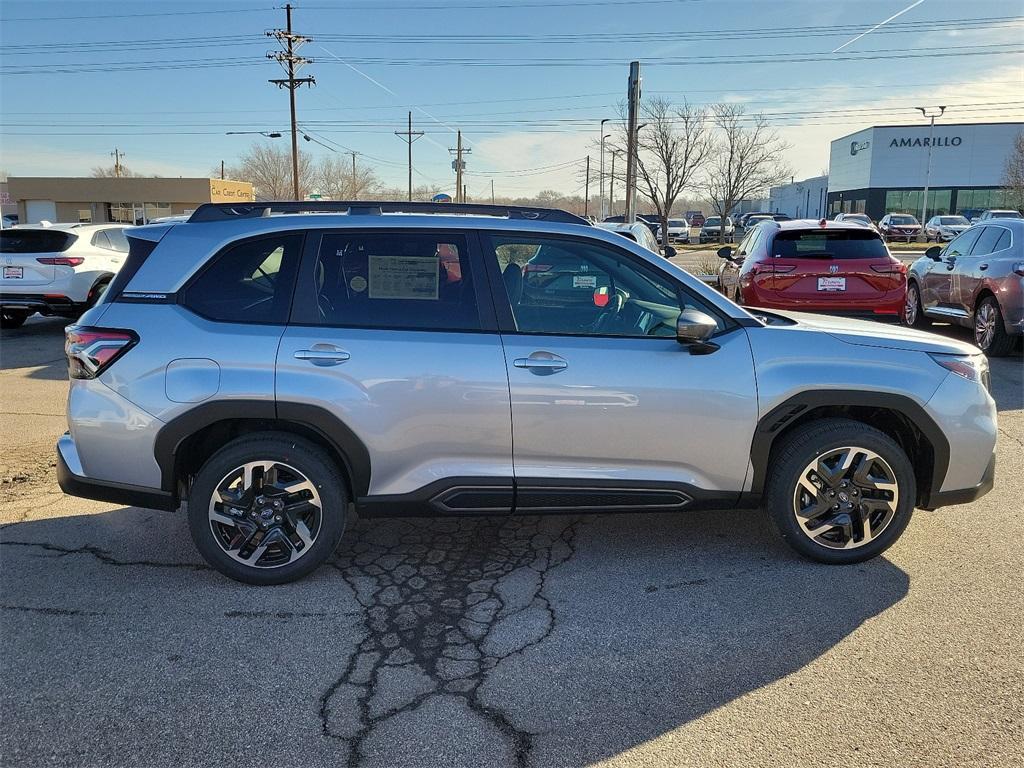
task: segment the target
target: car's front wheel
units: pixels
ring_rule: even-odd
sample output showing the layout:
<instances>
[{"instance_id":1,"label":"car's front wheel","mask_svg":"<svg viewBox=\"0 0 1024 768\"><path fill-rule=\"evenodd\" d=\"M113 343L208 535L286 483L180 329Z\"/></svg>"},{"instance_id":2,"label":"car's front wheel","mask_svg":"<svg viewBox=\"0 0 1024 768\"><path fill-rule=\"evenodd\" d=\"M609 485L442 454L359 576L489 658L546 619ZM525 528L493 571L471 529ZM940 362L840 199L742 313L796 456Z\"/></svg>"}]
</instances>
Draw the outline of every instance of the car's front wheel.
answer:
<instances>
[{"instance_id":1,"label":"car's front wheel","mask_svg":"<svg viewBox=\"0 0 1024 768\"><path fill-rule=\"evenodd\" d=\"M931 325L931 321L924 313L920 297L920 290L918 286L915 282L909 282L907 289L903 314L902 319L905 325L912 327L923 328Z\"/></svg>"},{"instance_id":2,"label":"car's front wheel","mask_svg":"<svg viewBox=\"0 0 1024 768\"><path fill-rule=\"evenodd\" d=\"M1000 308L998 302L994 296L988 296L976 306L974 322L974 334L975 342L980 349L988 355L995 357L1008 355L1013 349L1016 338L1006 332Z\"/></svg>"},{"instance_id":3,"label":"car's front wheel","mask_svg":"<svg viewBox=\"0 0 1024 768\"><path fill-rule=\"evenodd\" d=\"M797 428L773 451L765 497L769 517L782 539L804 557L830 564L846 564L859 562L878 556L897 540L910 521L916 498L916 482L913 467L902 448L888 435L864 423L845 419L824 419Z\"/></svg>"},{"instance_id":4,"label":"car's front wheel","mask_svg":"<svg viewBox=\"0 0 1024 768\"><path fill-rule=\"evenodd\" d=\"M269 432L240 437L224 446L205 462L196 477L189 494L188 515L191 534L201 554L211 566L231 578L253 584L279 584L302 578L323 563L336 548L344 529L348 499L346 485L335 463L319 448L305 439L285 433Z\"/></svg>"}]
</instances>

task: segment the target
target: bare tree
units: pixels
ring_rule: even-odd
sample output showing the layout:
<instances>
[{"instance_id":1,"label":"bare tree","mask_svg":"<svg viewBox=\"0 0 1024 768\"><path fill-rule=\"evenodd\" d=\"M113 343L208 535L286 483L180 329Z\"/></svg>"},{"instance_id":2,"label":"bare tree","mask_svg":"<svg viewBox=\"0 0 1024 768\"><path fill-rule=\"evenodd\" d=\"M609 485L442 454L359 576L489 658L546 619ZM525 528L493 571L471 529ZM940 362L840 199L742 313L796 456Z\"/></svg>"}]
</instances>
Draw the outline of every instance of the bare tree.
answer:
<instances>
[{"instance_id":1,"label":"bare tree","mask_svg":"<svg viewBox=\"0 0 1024 768\"><path fill-rule=\"evenodd\" d=\"M1004 164L1003 184L1009 197L1010 204L1019 211L1024 211L1024 133L1018 133L1014 140L1013 146Z\"/></svg>"},{"instance_id":2,"label":"bare tree","mask_svg":"<svg viewBox=\"0 0 1024 768\"><path fill-rule=\"evenodd\" d=\"M246 153L239 158L238 164L225 169L226 178L253 183L256 200L291 200L293 196L292 169L290 149L263 143L254 143ZM312 157L300 150L298 160L300 197L304 197L310 192L314 169ZM219 166L211 176L219 176L220 172Z\"/></svg>"},{"instance_id":3,"label":"bare tree","mask_svg":"<svg viewBox=\"0 0 1024 768\"><path fill-rule=\"evenodd\" d=\"M354 176L352 166L347 156L335 155L323 156L317 165L313 175L313 185L319 193L328 199L345 200L369 199L380 186L380 182L374 170L367 166L357 163Z\"/></svg>"},{"instance_id":4,"label":"bare tree","mask_svg":"<svg viewBox=\"0 0 1024 768\"><path fill-rule=\"evenodd\" d=\"M706 110L686 103L674 107L667 100L656 98L643 104L641 115L646 125L638 134L638 191L653 204L660 219L665 246L667 245L668 221L674 205L684 190L692 185L695 175L710 155L713 145L712 136Z\"/></svg>"},{"instance_id":5,"label":"bare tree","mask_svg":"<svg viewBox=\"0 0 1024 768\"><path fill-rule=\"evenodd\" d=\"M142 178L146 175L132 171L121 163L118 171L114 165L106 166L96 166L91 169L91 176L95 178L112 178L116 177L131 178Z\"/></svg>"},{"instance_id":6,"label":"bare tree","mask_svg":"<svg viewBox=\"0 0 1024 768\"><path fill-rule=\"evenodd\" d=\"M705 173L704 187L713 209L720 217L719 242L724 242L726 218L740 201L764 193L771 187L789 179L791 172L781 156L789 147L768 124L762 115L747 116L743 106L731 104L720 104L713 107L713 119L718 133L716 145Z\"/></svg>"}]
</instances>

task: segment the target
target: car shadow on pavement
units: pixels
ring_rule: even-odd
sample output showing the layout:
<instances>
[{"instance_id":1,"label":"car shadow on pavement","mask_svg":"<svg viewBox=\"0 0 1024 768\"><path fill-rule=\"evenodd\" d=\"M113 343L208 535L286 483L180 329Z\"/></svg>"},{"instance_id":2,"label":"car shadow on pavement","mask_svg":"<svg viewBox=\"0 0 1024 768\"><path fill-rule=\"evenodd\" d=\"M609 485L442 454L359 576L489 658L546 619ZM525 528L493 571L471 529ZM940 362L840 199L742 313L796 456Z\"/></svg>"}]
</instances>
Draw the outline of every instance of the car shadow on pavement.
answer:
<instances>
[{"instance_id":1,"label":"car shadow on pavement","mask_svg":"<svg viewBox=\"0 0 1024 768\"><path fill-rule=\"evenodd\" d=\"M32 734L46 734L46 755L88 762L128 760L144 749L149 764L168 764L187 723L220 721L224 712L256 711L287 690L289 717L261 718L261 760L291 765L304 759L353 766L587 766L664 735L745 694L780 680L833 650L856 655L848 635L901 600L908 592L908 575L883 558L850 567L830 567L799 560L770 535L762 515L751 512L355 521L330 563L299 584L256 589L233 583L205 567L191 548L183 515L130 508L96 515L17 523L0 532L5 653L20 660L3 671L6 755L29 749ZM226 728L215 733L189 732L191 762L246 765L247 731ZM144 707L147 728L168 738L147 740L142 730L120 728L152 694L161 707ZM33 695L51 687L63 696L58 712L49 697ZM808 728L823 713L808 712Z\"/></svg>"},{"instance_id":2,"label":"car shadow on pavement","mask_svg":"<svg viewBox=\"0 0 1024 768\"><path fill-rule=\"evenodd\" d=\"M22 368L35 368L26 376L30 379L57 380L67 380L67 363L63 354L64 336L64 327L74 321L64 318L48 318L36 317L31 319L22 327L18 329L0 331L0 370L7 371Z\"/></svg>"}]
</instances>

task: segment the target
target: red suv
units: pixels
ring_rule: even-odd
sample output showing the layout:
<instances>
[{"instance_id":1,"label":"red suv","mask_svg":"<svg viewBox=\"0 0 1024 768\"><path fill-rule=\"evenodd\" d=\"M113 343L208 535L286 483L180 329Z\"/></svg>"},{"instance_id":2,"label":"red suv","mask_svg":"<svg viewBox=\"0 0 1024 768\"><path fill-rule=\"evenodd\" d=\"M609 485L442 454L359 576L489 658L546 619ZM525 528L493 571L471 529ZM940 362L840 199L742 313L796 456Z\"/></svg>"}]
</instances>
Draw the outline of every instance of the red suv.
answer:
<instances>
[{"instance_id":1,"label":"red suv","mask_svg":"<svg viewBox=\"0 0 1024 768\"><path fill-rule=\"evenodd\" d=\"M896 321L903 310L907 287L907 267L892 256L878 233L858 224L838 222L797 220L761 223L748 232L735 251L727 245L717 252L724 262L719 274L719 287L727 297L747 306L870 317L883 316Z\"/></svg>"}]
</instances>

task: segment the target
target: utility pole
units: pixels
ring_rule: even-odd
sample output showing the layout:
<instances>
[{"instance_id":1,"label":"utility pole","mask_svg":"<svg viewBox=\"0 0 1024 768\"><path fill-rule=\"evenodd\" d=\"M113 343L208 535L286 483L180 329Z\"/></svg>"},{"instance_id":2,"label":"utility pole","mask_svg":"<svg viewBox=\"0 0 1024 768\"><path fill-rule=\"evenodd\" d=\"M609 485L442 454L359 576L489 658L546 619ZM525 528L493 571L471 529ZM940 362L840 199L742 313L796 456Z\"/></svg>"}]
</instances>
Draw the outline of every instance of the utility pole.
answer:
<instances>
[{"instance_id":1,"label":"utility pole","mask_svg":"<svg viewBox=\"0 0 1024 768\"><path fill-rule=\"evenodd\" d=\"M356 176L356 156L360 153L353 151L348 151L343 153L351 156L352 164L351 199L354 200L358 199L358 194Z\"/></svg>"},{"instance_id":2,"label":"utility pole","mask_svg":"<svg viewBox=\"0 0 1024 768\"><path fill-rule=\"evenodd\" d=\"M462 179L463 175L464 165L463 155L471 153L472 149L464 149L462 145L461 130L457 130L457 148L449 148L449 153L455 153L456 159L452 162L453 167L456 172L456 203L465 203L465 191Z\"/></svg>"},{"instance_id":3,"label":"utility pole","mask_svg":"<svg viewBox=\"0 0 1024 768\"><path fill-rule=\"evenodd\" d=\"M221 162L220 175L220 179L223 180L225 179L225 162L223 159Z\"/></svg>"},{"instance_id":4,"label":"utility pole","mask_svg":"<svg viewBox=\"0 0 1024 768\"><path fill-rule=\"evenodd\" d=\"M118 148L117 148L110 154L114 159L114 176L120 179L122 172L122 166L120 160L125 156L119 152Z\"/></svg>"},{"instance_id":5,"label":"utility pole","mask_svg":"<svg viewBox=\"0 0 1024 768\"><path fill-rule=\"evenodd\" d=\"M306 42L311 42L311 38L294 33L292 29L292 6L289 2L285 5L286 15L286 29L269 31L267 35L275 38L284 46L284 50L267 54L267 58L278 61L288 74L287 79L272 79L268 81L289 91L291 128L293 197L296 202L300 200L299 187L297 131L295 90L303 85L311 87L315 84L315 79L311 76L300 78L295 77L297 70L313 60L296 55L298 50Z\"/></svg>"},{"instance_id":6,"label":"utility pole","mask_svg":"<svg viewBox=\"0 0 1024 768\"><path fill-rule=\"evenodd\" d=\"M604 185L605 181L605 138L609 137L604 134L604 124L611 119L603 119L600 123L600 148L599 171L599 195L600 199L599 208L599 218L602 220L607 217L607 210Z\"/></svg>"},{"instance_id":7,"label":"utility pole","mask_svg":"<svg viewBox=\"0 0 1024 768\"><path fill-rule=\"evenodd\" d=\"M609 181L609 210L611 215L614 216L614 191L615 169L615 159L619 153L613 150L612 152L611 173Z\"/></svg>"},{"instance_id":8,"label":"utility pole","mask_svg":"<svg viewBox=\"0 0 1024 768\"><path fill-rule=\"evenodd\" d=\"M408 145L408 201L412 202L412 193L413 185L412 176L413 172L412 157L412 143L424 134L423 130L414 132L412 129L412 114L410 110L408 113L408 128L406 132L394 131L395 135L404 138Z\"/></svg>"},{"instance_id":9,"label":"utility pole","mask_svg":"<svg viewBox=\"0 0 1024 768\"><path fill-rule=\"evenodd\" d=\"M630 62L628 85L627 151L626 187L625 194L625 223L634 223L636 212L635 208L637 161L637 123L641 92L641 86L640 65L638 61Z\"/></svg>"},{"instance_id":10,"label":"utility pole","mask_svg":"<svg viewBox=\"0 0 1024 768\"><path fill-rule=\"evenodd\" d=\"M494 206L495 202L494 181L493 178L490 180L491 192L491 204Z\"/></svg>"},{"instance_id":11,"label":"utility pole","mask_svg":"<svg viewBox=\"0 0 1024 768\"><path fill-rule=\"evenodd\" d=\"M588 155L586 159L585 191L585 204L584 217L588 216L589 212L589 194L590 172L590 156Z\"/></svg>"},{"instance_id":12,"label":"utility pole","mask_svg":"<svg viewBox=\"0 0 1024 768\"><path fill-rule=\"evenodd\" d=\"M935 121L936 117L941 117L944 113L946 106L938 106L938 112L928 112L928 107L917 107L924 117L930 118L930 125L926 166L926 175L923 193L923 198L921 220L921 234L924 234L924 229L927 219L930 173L932 149L932 141Z\"/></svg>"}]
</instances>

